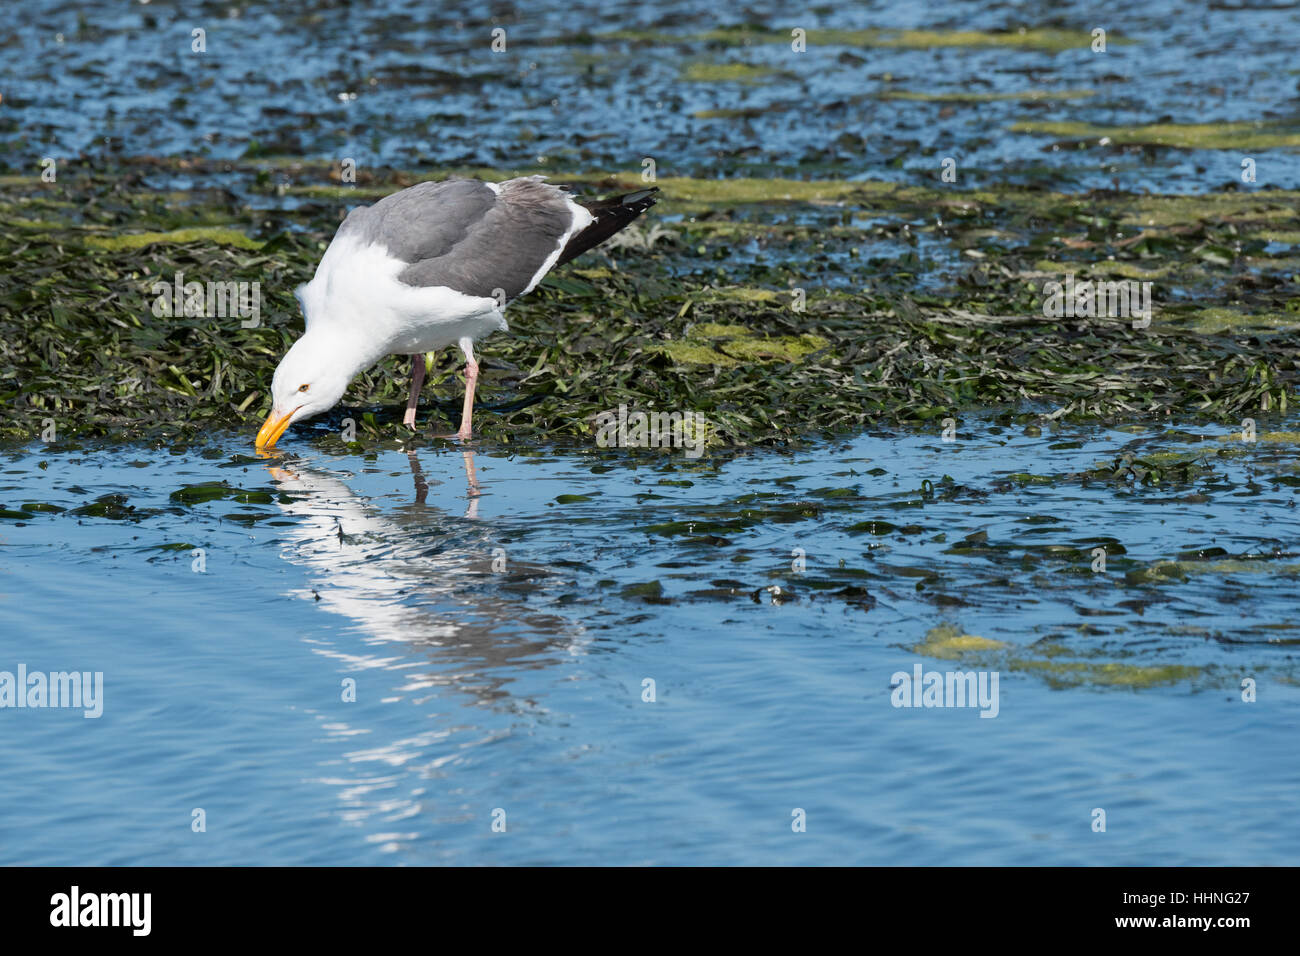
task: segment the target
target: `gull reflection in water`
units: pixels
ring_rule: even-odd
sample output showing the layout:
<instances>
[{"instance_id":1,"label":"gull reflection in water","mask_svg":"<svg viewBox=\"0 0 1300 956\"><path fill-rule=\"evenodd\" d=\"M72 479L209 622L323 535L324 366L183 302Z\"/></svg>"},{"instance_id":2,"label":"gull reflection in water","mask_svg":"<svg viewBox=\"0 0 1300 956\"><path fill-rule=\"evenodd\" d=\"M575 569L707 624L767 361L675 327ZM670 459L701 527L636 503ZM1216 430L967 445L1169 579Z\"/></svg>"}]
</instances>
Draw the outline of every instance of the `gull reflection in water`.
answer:
<instances>
[{"instance_id":1,"label":"gull reflection in water","mask_svg":"<svg viewBox=\"0 0 1300 956\"><path fill-rule=\"evenodd\" d=\"M572 583L555 570L506 557L502 542L518 536L496 520L478 518L480 500L491 502L478 482L472 451L462 452L469 507L462 517L428 503L431 481L413 450L407 455L414 488L413 500L397 505L357 493L351 472L327 470L297 458L267 461L274 482L292 499L279 506L296 521L281 529L281 557L310 570L310 587L291 592L353 622L360 641L336 629L303 637L314 652L336 660L371 706L404 702L408 708L373 720L374 710L340 708L333 699L314 713L323 730L344 749L324 784L337 787L348 820L389 820L464 813L429 797L430 780L447 777L481 745L512 734L513 715L545 712L527 691L511 692L513 682L536 689L536 679L523 679L527 672L554 666L583 653L588 639L579 623L536 608L538 598ZM418 835L393 836L395 850Z\"/></svg>"},{"instance_id":2,"label":"gull reflection in water","mask_svg":"<svg viewBox=\"0 0 1300 956\"><path fill-rule=\"evenodd\" d=\"M477 477L474 460L474 452L467 449L462 451L467 484L467 497L471 501L464 517L477 518L478 499L482 492ZM425 505L429 487L422 470L415 450L409 448L406 452L415 484L415 504Z\"/></svg>"},{"instance_id":3,"label":"gull reflection in water","mask_svg":"<svg viewBox=\"0 0 1300 956\"><path fill-rule=\"evenodd\" d=\"M561 577L549 568L508 557L497 524L478 518L483 490L478 480L473 451L462 451L468 504L462 519L428 503L430 483L414 450L406 451L415 491L411 504L397 507L359 494L350 486L351 473L327 471L299 459L266 462L277 485L294 499L279 506L298 519L282 538L282 558L320 572L308 593L325 610L352 618L371 644L399 643L440 648L434 660L440 667L459 662L457 687L465 688L464 677L503 665L541 666L546 650L574 652L584 644L577 623L530 607L530 598Z\"/></svg>"}]
</instances>

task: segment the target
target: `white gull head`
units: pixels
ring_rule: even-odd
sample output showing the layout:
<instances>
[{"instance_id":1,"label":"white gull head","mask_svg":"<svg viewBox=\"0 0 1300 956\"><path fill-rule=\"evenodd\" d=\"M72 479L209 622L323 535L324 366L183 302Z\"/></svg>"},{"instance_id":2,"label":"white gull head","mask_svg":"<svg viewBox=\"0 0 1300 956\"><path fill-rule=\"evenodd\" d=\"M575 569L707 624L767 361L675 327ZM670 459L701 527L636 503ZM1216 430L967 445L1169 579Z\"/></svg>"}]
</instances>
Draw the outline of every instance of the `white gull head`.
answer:
<instances>
[{"instance_id":1,"label":"white gull head","mask_svg":"<svg viewBox=\"0 0 1300 956\"><path fill-rule=\"evenodd\" d=\"M351 342L346 341L338 327L326 325L310 330L295 342L278 365L272 381L272 411L257 437L257 447L272 448L286 429L292 424L328 411L340 402L353 377L365 366L358 364L358 359L369 365L369 356L361 356Z\"/></svg>"}]
</instances>

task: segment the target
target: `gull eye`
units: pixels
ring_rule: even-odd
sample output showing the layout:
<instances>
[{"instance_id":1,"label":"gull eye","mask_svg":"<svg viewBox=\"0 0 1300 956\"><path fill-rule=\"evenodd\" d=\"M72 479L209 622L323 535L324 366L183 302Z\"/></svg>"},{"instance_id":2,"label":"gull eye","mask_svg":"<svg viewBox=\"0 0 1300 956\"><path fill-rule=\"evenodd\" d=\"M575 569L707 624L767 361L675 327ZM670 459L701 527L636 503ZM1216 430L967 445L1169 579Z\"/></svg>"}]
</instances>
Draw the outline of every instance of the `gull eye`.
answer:
<instances>
[{"instance_id":1,"label":"gull eye","mask_svg":"<svg viewBox=\"0 0 1300 956\"><path fill-rule=\"evenodd\" d=\"M306 392L309 388L309 384L303 384L298 387L298 392Z\"/></svg>"}]
</instances>

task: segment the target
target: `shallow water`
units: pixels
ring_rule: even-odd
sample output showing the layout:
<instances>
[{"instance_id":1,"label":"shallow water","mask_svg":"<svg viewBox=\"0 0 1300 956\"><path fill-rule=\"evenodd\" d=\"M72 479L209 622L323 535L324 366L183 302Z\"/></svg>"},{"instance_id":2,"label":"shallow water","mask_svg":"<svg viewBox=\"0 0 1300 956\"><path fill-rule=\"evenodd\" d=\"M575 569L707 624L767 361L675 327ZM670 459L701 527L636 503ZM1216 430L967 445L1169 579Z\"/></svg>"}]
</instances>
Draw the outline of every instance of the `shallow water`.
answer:
<instances>
[{"instance_id":1,"label":"shallow water","mask_svg":"<svg viewBox=\"0 0 1300 956\"><path fill-rule=\"evenodd\" d=\"M32 448L11 453L0 470L0 669L103 671L103 716L86 720L78 710L7 710L0 863L497 863L1280 864L1293 862L1300 829L1290 808L1297 784L1298 486L1293 434L1264 432L1249 446L1222 429L1023 432L972 418L954 436L877 433L788 453L761 451L689 459L681 453L580 448L460 451L441 446L347 458L325 457L291 435L283 459L248 459L248 435L217 436L188 448ZM890 682L915 666L1000 673L997 717L969 708L894 708ZM1096 478L1126 454L1161 466L1157 481ZM1005 643L944 659L957 633ZM1105 573L1091 570L1096 542L1108 550ZM1091 831L1093 808L1106 809L1107 832ZM1259 699L1242 702L1241 678L1254 679ZM807 833L791 831L794 809L807 811ZM191 832L194 808L206 811L206 833Z\"/></svg>"},{"instance_id":2,"label":"shallow water","mask_svg":"<svg viewBox=\"0 0 1300 956\"><path fill-rule=\"evenodd\" d=\"M1157 123L1279 122L1294 134L1300 13L1294 4L1210 4L1162 0L1099 16L1096 3L850 4L792 12L788 4L759 0L731 13L699 0L581 4L565 2L427 4L416 0L340 4L327 0L298 3L101 4L46 0L22 5L0 33L0 72L6 79L0 134L10 168L31 171L42 157L181 155L225 159L249 156L356 160L362 170L382 165L427 171L456 167L640 170L643 157L655 157L660 176L742 174L938 181L941 158L957 160L958 188L1021 181L1065 189L1102 188L1190 193L1240 182L1241 158L1259 156L1259 185L1293 185L1300 176L1300 149L1126 147L1011 128L1020 121L1074 122L1121 129ZM867 45L828 30L1012 31L1024 29L1073 30L1083 40L1065 48ZM796 54L789 44L705 35L710 31L744 26L808 31L808 51ZM220 168L149 176L158 188L238 188ZM889 98L898 94L930 97L1029 94L1047 98L971 102ZM1090 50L1094 28L1109 31L1105 54ZM205 29L205 52L192 51L194 29ZM505 30L505 50L492 52L494 29Z\"/></svg>"}]
</instances>

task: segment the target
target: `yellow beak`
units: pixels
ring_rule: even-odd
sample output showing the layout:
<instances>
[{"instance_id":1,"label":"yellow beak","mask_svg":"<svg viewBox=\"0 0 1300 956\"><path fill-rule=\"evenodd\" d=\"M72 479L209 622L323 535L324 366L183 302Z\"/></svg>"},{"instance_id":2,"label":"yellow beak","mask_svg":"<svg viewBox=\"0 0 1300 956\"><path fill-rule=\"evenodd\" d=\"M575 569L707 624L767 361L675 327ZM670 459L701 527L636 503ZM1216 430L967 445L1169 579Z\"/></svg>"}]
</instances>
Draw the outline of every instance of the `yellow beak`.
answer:
<instances>
[{"instance_id":1,"label":"yellow beak","mask_svg":"<svg viewBox=\"0 0 1300 956\"><path fill-rule=\"evenodd\" d=\"M255 446L258 450L274 448L276 443L287 428L294 412L289 413L277 419L273 410L264 423L258 433L255 440Z\"/></svg>"}]
</instances>

